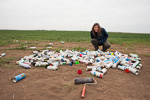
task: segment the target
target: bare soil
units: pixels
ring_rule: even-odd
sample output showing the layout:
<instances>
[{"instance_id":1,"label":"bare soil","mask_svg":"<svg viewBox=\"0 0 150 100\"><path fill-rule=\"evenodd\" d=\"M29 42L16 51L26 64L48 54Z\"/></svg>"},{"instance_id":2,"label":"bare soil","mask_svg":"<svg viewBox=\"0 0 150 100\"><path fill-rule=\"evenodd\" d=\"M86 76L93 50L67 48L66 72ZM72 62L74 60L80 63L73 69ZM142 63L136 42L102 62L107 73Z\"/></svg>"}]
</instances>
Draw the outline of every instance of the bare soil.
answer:
<instances>
[{"instance_id":1,"label":"bare soil","mask_svg":"<svg viewBox=\"0 0 150 100\"><path fill-rule=\"evenodd\" d=\"M2 66L4 66L3 64L0 68L0 100L80 100L83 87L83 84L75 85L74 82L74 78L83 77L92 77L86 69L86 65L84 64L80 64L76 65L74 64L73 66L65 65L61 66L60 65L58 70L56 71L48 70L44 68L38 67L40 68L33 67L30 69L26 69L18 67L19 68L6 68ZM85 100L149 100L150 96L150 47L135 45L134 47L119 45L112 44L112 47L108 50L111 51L119 51L119 52L128 54L131 53L137 53L142 60L142 64L143 66L139 73L137 76L131 73L125 73L125 72L118 69L109 69L102 79L100 78L94 77L97 81L97 85L87 85L85 95ZM5 53L7 54L4 58L14 57L14 59L10 61L9 66L14 65L19 66L14 63L21 57L23 57L32 54L32 50L12 50L8 49L17 46L18 45L14 44L7 47L0 47L0 53L6 52ZM53 50L54 50L59 47L66 49L73 49L71 48L80 46L84 48L84 47L91 50L93 49L93 46L89 43L78 43L74 42L62 44L58 42L54 42ZM26 74L26 78L22 80L17 83L13 83L11 79L13 77L24 72ZM47 42L41 42L41 43L37 45L36 47L40 48L40 49L45 47L42 46L37 46L40 45L45 45L49 43ZM82 74L80 75L77 74L77 70L82 70Z\"/></svg>"}]
</instances>

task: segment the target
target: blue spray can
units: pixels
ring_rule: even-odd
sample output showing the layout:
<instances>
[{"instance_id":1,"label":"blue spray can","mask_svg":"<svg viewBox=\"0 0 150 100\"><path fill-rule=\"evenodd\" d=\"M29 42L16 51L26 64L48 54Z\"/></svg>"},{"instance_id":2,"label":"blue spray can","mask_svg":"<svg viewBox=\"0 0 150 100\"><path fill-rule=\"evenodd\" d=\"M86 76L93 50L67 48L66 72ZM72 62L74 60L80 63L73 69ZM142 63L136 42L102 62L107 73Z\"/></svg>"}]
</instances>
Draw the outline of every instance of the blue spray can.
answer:
<instances>
[{"instance_id":1,"label":"blue spray can","mask_svg":"<svg viewBox=\"0 0 150 100\"><path fill-rule=\"evenodd\" d=\"M14 83L15 81L15 83L25 78L25 74L23 73L21 74L16 76L12 79Z\"/></svg>"}]
</instances>

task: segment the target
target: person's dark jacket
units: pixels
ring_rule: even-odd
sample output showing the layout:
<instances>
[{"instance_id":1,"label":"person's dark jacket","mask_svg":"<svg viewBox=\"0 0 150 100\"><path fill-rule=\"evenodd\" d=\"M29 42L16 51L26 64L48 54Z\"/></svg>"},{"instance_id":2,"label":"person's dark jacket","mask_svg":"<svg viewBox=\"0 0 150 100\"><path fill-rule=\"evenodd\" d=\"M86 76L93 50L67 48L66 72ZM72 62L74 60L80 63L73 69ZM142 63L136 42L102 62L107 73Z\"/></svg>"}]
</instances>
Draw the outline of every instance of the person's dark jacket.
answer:
<instances>
[{"instance_id":1,"label":"person's dark jacket","mask_svg":"<svg viewBox=\"0 0 150 100\"><path fill-rule=\"evenodd\" d=\"M102 28L101 35L102 36L98 36L97 33L98 32L95 32L96 36L93 35L92 31L92 29L90 33L91 35L91 39L94 38L98 40L99 44L103 44L107 39L108 38L108 34L104 28Z\"/></svg>"}]
</instances>

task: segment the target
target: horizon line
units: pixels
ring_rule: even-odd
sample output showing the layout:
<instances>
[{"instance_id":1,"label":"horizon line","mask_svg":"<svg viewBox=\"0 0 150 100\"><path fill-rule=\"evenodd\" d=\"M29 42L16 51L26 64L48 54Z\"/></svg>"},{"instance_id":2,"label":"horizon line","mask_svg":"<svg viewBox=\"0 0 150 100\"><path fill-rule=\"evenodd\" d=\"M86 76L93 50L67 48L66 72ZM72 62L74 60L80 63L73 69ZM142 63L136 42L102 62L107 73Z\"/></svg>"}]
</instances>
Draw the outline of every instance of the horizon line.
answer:
<instances>
[{"instance_id":1,"label":"horizon line","mask_svg":"<svg viewBox=\"0 0 150 100\"><path fill-rule=\"evenodd\" d=\"M12 31L10 30L23 31L85 31L83 30L57 30L53 29L53 30L39 29L20 29L22 30L18 29L0 29L1 30L8 30ZM112 31L108 31L106 32L117 33L131 33L136 34L136 32L116 32ZM150 34L150 33L145 33L144 31L143 33L139 32L141 33L137 32L137 34Z\"/></svg>"}]
</instances>

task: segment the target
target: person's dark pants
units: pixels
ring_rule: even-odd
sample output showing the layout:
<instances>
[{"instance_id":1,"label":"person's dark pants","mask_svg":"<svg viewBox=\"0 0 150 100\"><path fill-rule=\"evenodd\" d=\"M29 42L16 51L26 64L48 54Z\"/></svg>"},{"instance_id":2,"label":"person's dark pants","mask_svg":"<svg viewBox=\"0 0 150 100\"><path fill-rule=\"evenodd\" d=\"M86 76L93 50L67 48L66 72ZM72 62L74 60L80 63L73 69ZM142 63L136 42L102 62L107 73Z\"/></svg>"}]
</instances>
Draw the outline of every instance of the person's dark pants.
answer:
<instances>
[{"instance_id":1,"label":"person's dark pants","mask_svg":"<svg viewBox=\"0 0 150 100\"><path fill-rule=\"evenodd\" d=\"M92 38L91 41L91 42L93 45L96 51L97 50L100 48L97 46L102 46L103 45L103 50L101 51L106 51L107 49L111 47L111 46L108 40L107 40L102 44L99 44L97 39Z\"/></svg>"}]
</instances>

